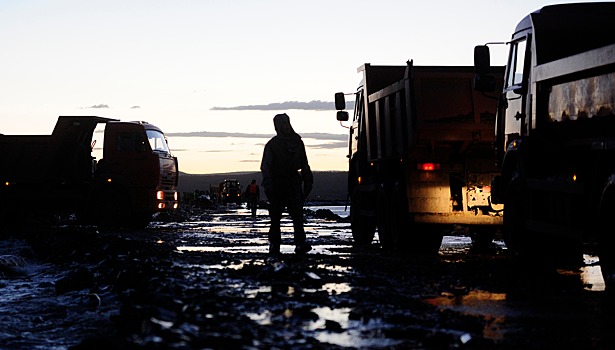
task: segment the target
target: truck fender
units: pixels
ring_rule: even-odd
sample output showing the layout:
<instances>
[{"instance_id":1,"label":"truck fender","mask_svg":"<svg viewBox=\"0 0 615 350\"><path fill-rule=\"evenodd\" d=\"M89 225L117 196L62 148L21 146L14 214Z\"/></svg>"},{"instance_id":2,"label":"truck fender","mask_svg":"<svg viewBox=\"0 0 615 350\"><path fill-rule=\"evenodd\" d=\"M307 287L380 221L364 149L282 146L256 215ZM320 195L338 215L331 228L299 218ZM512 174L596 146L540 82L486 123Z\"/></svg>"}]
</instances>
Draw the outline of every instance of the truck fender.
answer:
<instances>
[{"instance_id":1,"label":"truck fender","mask_svg":"<svg viewBox=\"0 0 615 350\"><path fill-rule=\"evenodd\" d=\"M613 213L608 212L613 209L615 204L615 173L612 173L607 179L603 188L600 200L599 211L599 217L604 215L608 216Z\"/></svg>"},{"instance_id":2,"label":"truck fender","mask_svg":"<svg viewBox=\"0 0 615 350\"><path fill-rule=\"evenodd\" d=\"M600 200L598 217L602 218L607 218L615 213L615 173L612 173L607 179L603 188Z\"/></svg>"},{"instance_id":3,"label":"truck fender","mask_svg":"<svg viewBox=\"0 0 615 350\"><path fill-rule=\"evenodd\" d=\"M492 188L491 193L491 199L493 204L503 204L504 202L505 196L508 190L508 186L512 179L513 174L520 168L518 162L518 157L517 150L509 150L505 155L502 163L502 167L501 174L494 177L491 184Z\"/></svg>"}]
</instances>

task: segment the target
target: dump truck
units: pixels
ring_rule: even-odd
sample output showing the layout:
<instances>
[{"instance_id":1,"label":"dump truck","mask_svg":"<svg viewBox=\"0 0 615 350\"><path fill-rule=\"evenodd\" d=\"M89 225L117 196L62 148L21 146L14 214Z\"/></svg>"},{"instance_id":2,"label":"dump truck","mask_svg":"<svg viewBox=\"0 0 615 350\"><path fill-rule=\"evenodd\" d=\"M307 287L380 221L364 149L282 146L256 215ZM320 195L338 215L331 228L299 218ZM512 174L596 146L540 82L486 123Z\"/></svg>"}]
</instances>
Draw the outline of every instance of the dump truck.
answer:
<instances>
[{"instance_id":1,"label":"dump truck","mask_svg":"<svg viewBox=\"0 0 615 350\"><path fill-rule=\"evenodd\" d=\"M615 33L612 26L615 21L615 3L584 3L549 5L529 14L518 23L509 42L509 56L496 121L496 157L499 173L492 183L492 202L504 205L504 240L507 247L521 257L526 257L535 262L540 259L549 264L570 263L581 260L584 245L598 247L601 270L613 270L615 234L610 220L615 212L615 62ZM490 78L484 78L482 73L490 68L490 45L475 46L476 80L488 83ZM481 91L482 82L475 87Z\"/></svg>"},{"instance_id":2,"label":"dump truck","mask_svg":"<svg viewBox=\"0 0 615 350\"><path fill-rule=\"evenodd\" d=\"M218 202L225 205L232 203L239 205L242 203L242 199L243 187L237 179L225 179L219 183L217 194Z\"/></svg>"},{"instance_id":3,"label":"dump truck","mask_svg":"<svg viewBox=\"0 0 615 350\"><path fill-rule=\"evenodd\" d=\"M497 104L497 94L479 93L472 88L475 74L473 66L415 66L411 60L404 66L378 66L367 63L357 69L362 75L362 83L354 94L354 109L352 123L349 127L348 170L348 192L350 200L350 216L353 239L356 245L369 245L373 240L377 231L382 248L392 251L427 253L437 252L445 232L469 232L478 244L492 240L502 223L501 207L491 202L490 184L497 171L494 160L494 127ZM342 123L349 120L344 93L340 92L335 94L337 119ZM504 67L490 67L489 72L493 91L499 89L503 83Z\"/></svg>"},{"instance_id":4,"label":"dump truck","mask_svg":"<svg viewBox=\"0 0 615 350\"><path fill-rule=\"evenodd\" d=\"M178 159L171 154L164 133L157 127L146 122L123 122L115 119L92 116L60 116L51 135L0 135L0 148L4 158L0 165L0 214L4 223L35 219L40 222L73 217L80 223L142 227L150 222L154 213L178 209ZM92 154L97 140L93 135L99 123L103 127L102 144L102 158L97 160Z\"/></svg>"}]
</instances>

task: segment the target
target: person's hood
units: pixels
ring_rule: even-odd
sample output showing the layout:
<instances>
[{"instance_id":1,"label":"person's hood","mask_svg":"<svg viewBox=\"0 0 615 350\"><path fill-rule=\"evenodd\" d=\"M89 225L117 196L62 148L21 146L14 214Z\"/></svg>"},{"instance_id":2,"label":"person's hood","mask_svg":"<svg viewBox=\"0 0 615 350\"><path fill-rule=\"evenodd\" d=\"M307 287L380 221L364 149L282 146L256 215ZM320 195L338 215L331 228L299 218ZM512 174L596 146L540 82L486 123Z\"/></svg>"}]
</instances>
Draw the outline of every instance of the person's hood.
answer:
<instances>
[{"instance_id":1,"label":"person's hood","mask_svg":"<svg viewBox=\"0 0 615 350\"><path fill-rule=\"evenodd\" d=\"M281 114L276 114L273 120L274 125L277 135L284 137L293 136L295 135L298 136L292 127L289 116L285 113Z\"/></svg>"}]
</instances>

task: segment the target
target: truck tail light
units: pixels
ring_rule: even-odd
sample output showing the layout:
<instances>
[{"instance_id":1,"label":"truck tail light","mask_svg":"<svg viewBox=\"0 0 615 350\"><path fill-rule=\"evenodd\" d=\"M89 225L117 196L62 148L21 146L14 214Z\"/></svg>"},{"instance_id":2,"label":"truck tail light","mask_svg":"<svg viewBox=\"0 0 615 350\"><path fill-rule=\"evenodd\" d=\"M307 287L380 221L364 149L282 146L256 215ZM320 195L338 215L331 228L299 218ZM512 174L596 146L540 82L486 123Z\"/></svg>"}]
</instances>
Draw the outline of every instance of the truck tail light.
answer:
<instances>
[{"instance_id":1,"label":"truck tail light","mask_svg":"<svg viewBox=\"0 0 615 350\"><path fill-rule=\"evenodd\" d=\"M440 164L438 163L418 163L417 165L417 169L420 170L425 171L429 171L440 170Z\"/></svg>"}]
</instances>

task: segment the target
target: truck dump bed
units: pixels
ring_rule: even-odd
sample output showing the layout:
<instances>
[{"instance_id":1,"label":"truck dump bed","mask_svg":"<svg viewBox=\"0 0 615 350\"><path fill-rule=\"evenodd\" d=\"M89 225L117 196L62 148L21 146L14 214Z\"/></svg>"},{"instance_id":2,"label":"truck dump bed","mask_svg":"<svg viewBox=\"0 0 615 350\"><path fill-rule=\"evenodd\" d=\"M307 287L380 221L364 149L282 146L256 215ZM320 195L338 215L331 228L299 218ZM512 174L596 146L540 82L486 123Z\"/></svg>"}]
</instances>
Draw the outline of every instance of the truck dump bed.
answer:
<instances>
[{"instance_id":1,"label":"truck dump bed","mask_svg":"<svg viewBox=\"0 0 615 350\"><path fill-rule=\"evenodd\" d=\"M59 180L66 181L74 180L81 181L91 178L91 172L92 166L90 157L92 136L97 123L104 123L115 119L96 117L70 117L60 116L51 135L6 135L0 134L0 149L3 155L3 160L0 164L0 178L3 182L16 183L21 185L30 184L39 184L54 182Z\"/></svg>"},{"instance_id":2,"label":"truck dump bed","mask_svg":"<svg viewBox=\"0 0 615 350\"><path fill-rule=\"evenodd\" d=\"M364 83L367 88L368 118L367 123L368 145L368 157L370 161L408 156L420 143L432 144L436 142L458 143L462 149L470 142L494 142L495 104L494 99L473 90L474 67L458 66L414 66L409 61L406 67L377 66L365 65L359 69L364 69ZM495 67L493 73L503 76L503 67Z\"/></svg>"}]
</instances>

